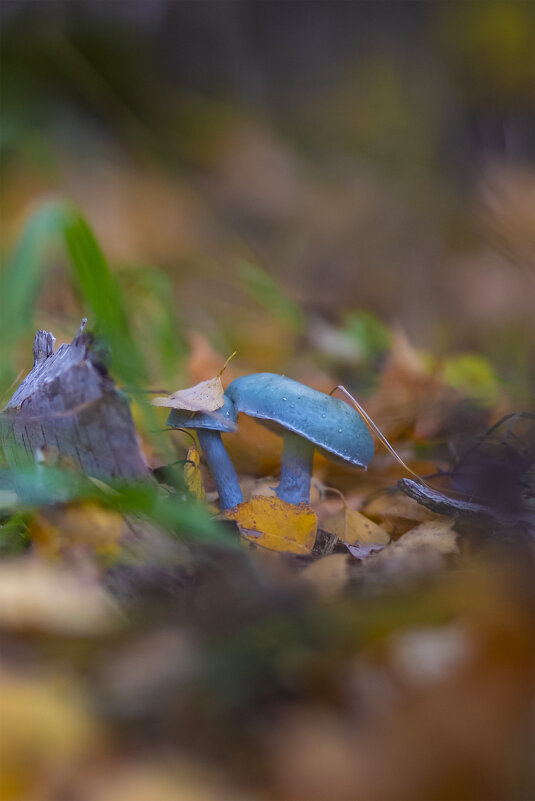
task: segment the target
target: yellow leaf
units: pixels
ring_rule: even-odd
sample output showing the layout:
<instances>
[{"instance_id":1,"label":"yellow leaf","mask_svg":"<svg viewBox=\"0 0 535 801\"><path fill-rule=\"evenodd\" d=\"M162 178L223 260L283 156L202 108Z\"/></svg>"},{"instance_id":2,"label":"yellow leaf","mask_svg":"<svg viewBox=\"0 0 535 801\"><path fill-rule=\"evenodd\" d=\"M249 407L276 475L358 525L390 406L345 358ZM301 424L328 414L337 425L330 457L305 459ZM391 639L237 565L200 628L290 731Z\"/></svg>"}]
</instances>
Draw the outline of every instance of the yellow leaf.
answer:
<instances>
[{"instance_id":1,"label":"yellow leaf","mask_svg":"<svg viewBox=\"0 0 535 801\"><path fill-rule=\"evenodd\" d=\"M499 386L497 378L490 363L484 357L477 354L461 354L448 359L444 366L444 380L461 393L473 398L481 403L491 405L497 402L499 395Z\"/></svg>"},{"instance_id":2,"label":"yellow leaf","mask_svg":"<svg viewBox=\"0 0 535 801\"><path fill-rule=\"evenodd\" d=\"M314 546L317 528L317 516L309 505L304 503L299 505L290 504L281 500L277 497L253 496L250 501L241 504L225 512L226 517L237 521L242 535L244 539L270 550L303 554L309 554Z\"/></svg>"},{"instance_id":3,"label":"yellow leaf","mask_svg":"<svg viewBox=\"0 0 535 801\"><path fill-rule=\"evenodd\" d=\"M155 397L152 402L154 406L161 406L195 412L201 412L205 413L212 412L220 408L224 405L224 392L220 376L216 376L215 378L201 382L193 387L179 390L168 396Z\"/></svg>"},{"instance_id":4,"label":"yellow leaf","mask_svg":"<svg viewBox=\"0 0 535 801\"><path fill-rule=\"evenodd\" d=\"M72 503L60 508L38 513L34 518L29 529L30 535L40 553L47 556L58 556L77 548L88 549L101 559L108 560L116 558L120 551L120 541L124 528L124 521L120 514L91 502Z\"/></svg>"},{"instance_id":5,"label":"yellow leaf","mask_svg":"<svg viewBox=\"0 0 535 801\"><path fill-rule=\"evenodd\" d=\"M50 779L72 769L77 760L86 757L99 742L99 730L91 717L83 696L69 681L32 675L18 675L2 670L0 674L0 707L2 711L2 725L0 729L0 800L5 801L50 797L47 792L43 795L43 785L48 783Z\"/></svg>"},{"instance_id":6,"label":"yellow leaf","mask_svg":"<svg viewBox=\"0 0 535 801\"><path fill-rule=\"evenodd\" d=\"M200 468L200 454L196 445L193 445L188 449L186 462L184 466L184 478L187 488L193 497L199 500L204 500L206 495Z\"/></svg>"},{"instance_id":7,"label":"yellow leaf","mask_svg":"<svg viewBox=\"0 0 535 801\"><path fill-rule=\"evenodd\" d=\"M336 536L343 542L350 545L365 544L371 544L386 545L390 540L390 536L384 529L357 511L346 507L327 520L322 526L323 530Z\"/></svg>"}]
</instances>

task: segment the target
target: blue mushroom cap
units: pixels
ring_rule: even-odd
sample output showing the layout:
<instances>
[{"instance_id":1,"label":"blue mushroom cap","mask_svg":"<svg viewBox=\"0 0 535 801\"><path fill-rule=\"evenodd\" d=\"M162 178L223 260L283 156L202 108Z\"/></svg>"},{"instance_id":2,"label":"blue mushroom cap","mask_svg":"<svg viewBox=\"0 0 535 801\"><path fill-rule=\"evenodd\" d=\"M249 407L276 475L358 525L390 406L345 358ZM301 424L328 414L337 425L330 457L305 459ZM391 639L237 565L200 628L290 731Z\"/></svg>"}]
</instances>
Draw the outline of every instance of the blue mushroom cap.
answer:
<instances>
[{"instance_id":1,"label":"blue mushroom cap","mask_svg":"<svg viewBox=\"0 0 535 801\"><path fill-rule=\"evenodd\" d=\"M238 412L234 403L229 397L225 395L225 402L222 407L212 412L194 412L178 409L173 409L170 414L167 420L167 425L174 428L197 429L206 429L224 432L234 432L237 427L237 422Z\"/></svg>"},{"instance_id":2,"label":"blue mushroom cap","mask_svg":"<svg viewBox=\"0 0 535 801\"><path fill-rule=\"evenodd\" d=\"M258 373L244 376L236 379L227 387L226 394L234 403L238 411L258 419L270 428L282 428L297 434L310 441L329 458L350 463L357 466L365 466L371 461L374 451L373 441L366 426L357 411L344 402L284 376L270 373Z\"/></svg>"}]
</instances>

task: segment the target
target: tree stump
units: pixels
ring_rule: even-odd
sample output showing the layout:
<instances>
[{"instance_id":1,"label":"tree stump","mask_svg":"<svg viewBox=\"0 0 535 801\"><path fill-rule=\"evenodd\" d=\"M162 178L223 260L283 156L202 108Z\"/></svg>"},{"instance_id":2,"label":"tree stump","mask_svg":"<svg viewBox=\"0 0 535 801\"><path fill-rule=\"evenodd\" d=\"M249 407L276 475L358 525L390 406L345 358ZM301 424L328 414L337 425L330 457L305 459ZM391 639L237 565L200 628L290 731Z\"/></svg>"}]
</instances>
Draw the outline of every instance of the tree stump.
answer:
<instances>
[{"instance_id":1,"label":"tree stump","mask_svg":"<svg viewBox=\"0 0 535 801\"><path fill-rule=\"evenodd\" d=\"M88 475L105 479L113 477L136 478L148 477L150 473L135 427L126 395L115 387L91 334L84 333L85 319L71 344L63 344L54 353L55 337L49 332L40 330L36 333L33 346L34 366L0 414L0 444L8 467L22 466L41 452L57 456L61 462L71 465Z\"/></svg>"}]
</instances>

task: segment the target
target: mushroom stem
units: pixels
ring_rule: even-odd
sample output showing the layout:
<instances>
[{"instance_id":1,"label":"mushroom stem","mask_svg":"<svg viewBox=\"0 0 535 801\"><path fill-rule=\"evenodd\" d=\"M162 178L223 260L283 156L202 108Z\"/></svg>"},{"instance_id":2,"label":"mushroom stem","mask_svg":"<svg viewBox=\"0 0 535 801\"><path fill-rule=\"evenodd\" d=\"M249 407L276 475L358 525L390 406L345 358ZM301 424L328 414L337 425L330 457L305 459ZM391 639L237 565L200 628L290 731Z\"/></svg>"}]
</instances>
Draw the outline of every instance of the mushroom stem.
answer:
<instances>
[{"instance_id":1,"label":"mushroom stem","mask_svg":"<svg viewBox=\"0 0 535 801\"><path fill-rule=\"evenodd\" d=\"M219 496L221 510L232 508L243 501L243 496L234 467L224 446L219 431L201 428L196 431L203 453L214 479Z\"/></svg>"},{"instance_id":2,"label":"mushroom stem","mask_svg":"<svg viewBox=\"0 0 535 801\"><path fill-rule=\"evenodd\" d=\"M299 435L289 432L284 437L281 470L281 477L279 485L276 490L276 494L280 499L293 504L308 503L310 499L310 487L312 471L314 448L314 444Z\"/></svg>"}]
</instances>

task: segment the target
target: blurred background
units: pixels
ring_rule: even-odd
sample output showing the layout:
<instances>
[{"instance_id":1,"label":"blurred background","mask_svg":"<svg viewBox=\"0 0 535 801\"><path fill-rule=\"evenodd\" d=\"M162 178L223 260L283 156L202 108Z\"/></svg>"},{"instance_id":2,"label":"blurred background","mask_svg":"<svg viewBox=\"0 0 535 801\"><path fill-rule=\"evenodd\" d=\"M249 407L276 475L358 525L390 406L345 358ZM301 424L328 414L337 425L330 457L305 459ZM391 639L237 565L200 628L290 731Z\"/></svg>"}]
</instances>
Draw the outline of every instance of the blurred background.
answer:
<instances>
[{"instance_id":1,"label":"blurred background","mask_svg":"<svg viewBox=\"0 0 535 801\"><path fill-rule=\"evenodd\" d=\"M353 365L381 337L380 326L401 327L414 345L438 356L467 351L485 355L498 378L525 401L533 387L535 274L534 167L535 146L534 81L535 5L527 0L488 0L484 2L359 2L210 0L192 1L4 0L1 7L2 51L1 216L4 254L12 248L30 210L50 192L75 200L94 229L109 260L142 306L141 266L159 266L168 277L183 328L203 332L221 354L237 349L245 368L291 370L297 342ZM39 307L59 324L72 313L72 297L60 277L49 281Z\"/></svg>"}]
</instances>

